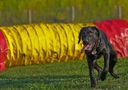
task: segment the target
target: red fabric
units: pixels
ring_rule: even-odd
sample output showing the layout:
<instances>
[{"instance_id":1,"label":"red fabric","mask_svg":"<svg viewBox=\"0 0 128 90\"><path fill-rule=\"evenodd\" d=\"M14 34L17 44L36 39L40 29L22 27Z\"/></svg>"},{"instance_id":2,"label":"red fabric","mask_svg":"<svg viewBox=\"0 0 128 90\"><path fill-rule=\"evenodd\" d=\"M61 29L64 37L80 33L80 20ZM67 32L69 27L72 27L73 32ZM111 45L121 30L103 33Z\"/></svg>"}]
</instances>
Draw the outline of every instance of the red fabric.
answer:
<instances>
[{"instance_id":1,"label":"red fabric","mask_svg":"<svg viewBox=\"0 0 128 90\"><path fill-rule=\"evenodd\" d=\"M0 72L4 71L6 68L5 69L5 65L2 61L2 63L0 63Z\"/></svg>"},{"instance_id":2,"label":"red fabric","mask_svg":"<svg viewBox=\"0 0 128 90\"><path fill-rule=\"evenodd\" d=\"M0 30L0 71L3 71L5 68L4 60L5 61L7 57L7 49L8 51L6 40L2 32Z\"/></svg>"},{"instance_id":3,"label":"red fabric","mask_svg":"<svg viewBox=\"0 0 128 90\"><path fill-rule=\"evenodd\" d=\"M123 57L128 57L128 21L126 20L105 20L107 21L95 22L94 23L97 27L105 32L107 36L110 41L110 42L113 46L115 50L117 53L118 58Z\"/></svg>"}]
</instances>

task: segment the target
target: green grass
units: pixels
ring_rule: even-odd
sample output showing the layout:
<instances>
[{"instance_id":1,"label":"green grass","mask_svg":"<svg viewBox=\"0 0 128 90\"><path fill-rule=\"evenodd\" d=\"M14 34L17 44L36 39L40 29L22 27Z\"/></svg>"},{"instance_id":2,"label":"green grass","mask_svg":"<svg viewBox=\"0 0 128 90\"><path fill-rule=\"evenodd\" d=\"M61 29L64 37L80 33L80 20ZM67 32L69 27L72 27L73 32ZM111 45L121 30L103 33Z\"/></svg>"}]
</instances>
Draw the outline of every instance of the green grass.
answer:
<instances>
[{"instance_id":1,"label":"green grass","mask_svg":"<svg viewBox=\"0 0 128 90\"><path fill-rule=\"evenodd\" d=\"M57 63L52 64L40 65L22 66L13 67L9 68L5 71L0 73L0 90L92 90L90 87L90 83L88 73L88 68L86 60L82 61L73 61ZM103 81L99 81L97 82L97 86L95 90L128 90L128 60L126 59L120 59L118 62L116 67L115 68L118 73L120 77L119 79L115 79L108 74L107 80ZM100 61L102 61L101 59Z\"/></svg>"}]
</instances>

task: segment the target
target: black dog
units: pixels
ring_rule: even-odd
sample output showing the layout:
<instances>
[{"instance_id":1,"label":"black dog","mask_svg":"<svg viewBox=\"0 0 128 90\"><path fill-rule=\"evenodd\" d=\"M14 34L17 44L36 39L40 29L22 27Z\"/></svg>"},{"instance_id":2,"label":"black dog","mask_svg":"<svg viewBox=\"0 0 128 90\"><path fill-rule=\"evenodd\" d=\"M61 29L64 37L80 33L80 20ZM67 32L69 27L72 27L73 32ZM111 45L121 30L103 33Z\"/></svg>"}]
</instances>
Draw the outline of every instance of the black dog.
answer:
<instances>
[{"instance_id":1,"label":"black dog","mask_svg":"<svg viewBox=\"0 0 128 90\"><path fill-rule=\"evenodd\" d=\"M86 27L83 27L80 32L79 35L79 39L78 44L82 38L83 44L82 52L83 51L85 51L86 56L89 68L89 71L91 83L91 87L96 87L96 80L94 76L94 67L98 72L98 76L97 80L102 80L102 81L106 79L107 72L109 71L110 74L115 78L119 78L119 76L114 73L113 69L117 61L117 57L116 53L113 48L109 41L108 41L107 37L104 32L100 30L94 26L90 26ZM103 69L97 64L96 59L100 58L102 55L104 58L104 65Z\"/></svg>"}]
</instances>

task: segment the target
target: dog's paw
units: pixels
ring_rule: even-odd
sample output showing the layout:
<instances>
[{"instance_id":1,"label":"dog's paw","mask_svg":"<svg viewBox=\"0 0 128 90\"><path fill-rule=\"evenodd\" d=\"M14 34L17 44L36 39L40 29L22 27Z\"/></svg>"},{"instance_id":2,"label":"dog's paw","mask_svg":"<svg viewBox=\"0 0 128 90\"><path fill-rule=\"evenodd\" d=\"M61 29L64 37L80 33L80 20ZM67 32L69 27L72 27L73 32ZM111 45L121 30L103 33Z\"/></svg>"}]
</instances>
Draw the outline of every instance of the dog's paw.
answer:
<instances>
[{"instance_id":1,"label":"dog's paw","mask_svg":"<svg viewBox=\"0 0 128 90\"><path fill-rule=\"evenodd\" d=\"M94 84L90 86L92 87L90 88L96 88L96 85Z\"/></svg>"},{"instance_id":2,"label":"dog's paw","mask_svg":"<svg viewBox=\"0 0 128 90\"><path fill-rule=\"evenodd\" d=\"M96 88L96 81L95 83L91 83L91 88Z\"/></svg>"},{"instance_id":3,"label":"dog's paw","mask_svg":"<svg viewBox=\"0 0 128 90\"><path fill-rule=\"evenodd\" d=\"M107 72L103 71L102 72L100 78L103 82L105 80L107 76Z\"/></svg>"},{"instance_id":4,"label":"dog's paw","mask_svg":"<svg viewBox=\"0 0 128 90\"><path fill-rule=\"evenodd\" d=\"M100 80L102 79L98 76L96 79L96 81Z\"/></svg>"},{"instance_id":5,"label":"dog's paw","mask_svg":"<svg viewBox=\"0 0 128 90\"><path fill-rule=\"evenodd\" d=\"M120 78L119 77L118 75L114 73L109 73L116 79Z\"/></svg>"}]
</instances>

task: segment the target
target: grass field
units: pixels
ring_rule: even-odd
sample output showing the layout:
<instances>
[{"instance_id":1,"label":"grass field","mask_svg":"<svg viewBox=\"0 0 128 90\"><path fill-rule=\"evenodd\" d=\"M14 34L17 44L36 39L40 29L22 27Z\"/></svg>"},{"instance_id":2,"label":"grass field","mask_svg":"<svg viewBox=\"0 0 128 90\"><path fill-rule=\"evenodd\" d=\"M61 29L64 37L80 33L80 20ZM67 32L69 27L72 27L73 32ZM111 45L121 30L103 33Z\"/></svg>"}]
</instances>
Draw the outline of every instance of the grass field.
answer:
<instances>
[{"instance_id":1,"label":"grass field","mask_svg":"<svg viewBox=\"0 0 128 90\"><path fill-rule=\"evenodd\" d=\"M5 71L0 73L0 90L92 90L90 87L90 83L88 73L88 68L86 60L82 61L73 61L57 63L52 64L40 65L22 66L15 67L9 68ZM115 68L118 73L120 77L119 79L115 79L108 74L107 80L105 81L99 81L97 82L97 86L95 90L128 90L128 60L126 59L120 59L118 62L116 67ZM103 62L98 62L101 63ZM102 61L101 59L100 61Z\"/></svg>"}]
</instances>

